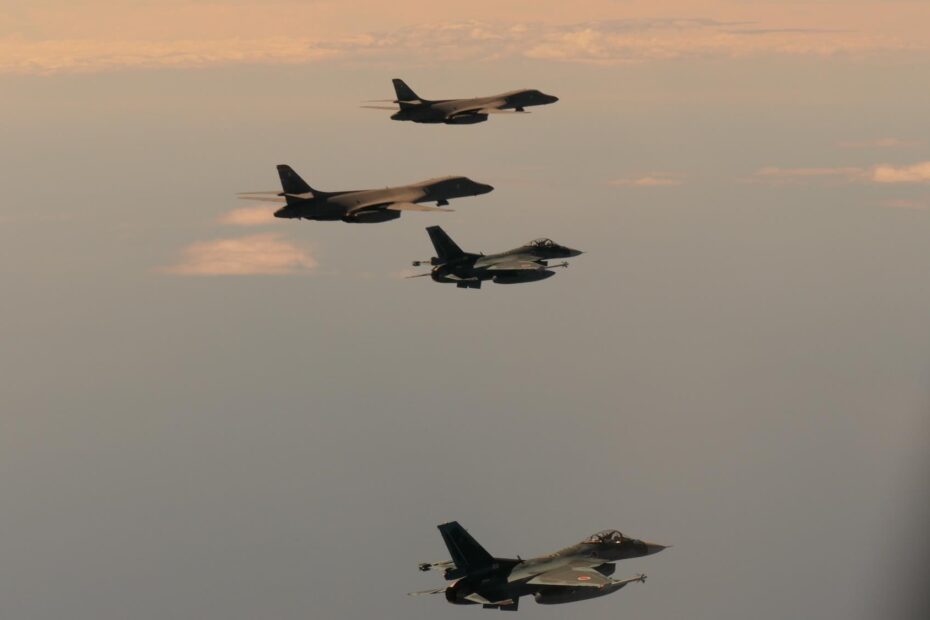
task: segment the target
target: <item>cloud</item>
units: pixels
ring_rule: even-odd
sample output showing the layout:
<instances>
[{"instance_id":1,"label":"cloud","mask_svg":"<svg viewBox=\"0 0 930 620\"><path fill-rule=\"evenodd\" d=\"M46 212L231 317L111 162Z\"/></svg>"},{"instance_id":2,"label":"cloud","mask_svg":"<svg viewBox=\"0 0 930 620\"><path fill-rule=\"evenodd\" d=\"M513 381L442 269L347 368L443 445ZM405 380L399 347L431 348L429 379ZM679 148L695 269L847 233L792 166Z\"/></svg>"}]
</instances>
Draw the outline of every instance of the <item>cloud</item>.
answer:
<instances>
[{"instance_id":1,"label":"cloud","mask_svg":"<svg viewBox=\"0 0 930 620\"><path fill-rule=\"evenodd\" d=\"M245 207L237 208L220 217L219 224L239 226L259 226L275 222L274 211L279 207L265 207L258 206L254 207Z\"/></svg>"},{"instance_id":2,"label":"cloud","mask_svg":"<svg viewBox=\"0 0 930 620\"><path fill-rule=\"evenodd\" d=\"M285 240L277 233L268 233L236 238L221 239L194 243L182 251L180 263L162 270L167 273L188 276L236 275L281 275L311 272L317 265L316 259L309 253L289 241Z\"/></svg>"},{"instance_id":3,"label":"cloud","mask_svg":"<svg viewBox=\"0 0 930 620\"><path fill-rule=\"evenodd\" d=\"M853 167L807 167L795 168L765 167L756 171L751 180L755 182L766 182L776 184L783 184L821 181L821 182L893 184L911 184L930 183L930 160L909 165L899 166L888 164L875 165L869 168Z\"/></svg>"},{"instance_id":4,"label":"cloud","mask_svg":"<svg viewBox=\"0 0 930 620\"><path fill-rule=\"evenodd\" d=\"M765 28L753 23L702 19L609 19L568 23L493 21L441 21L360 33L341 33L337 30L316 29L333 35L307 36L304 30L290 27L290 17L276 34L260 35L269 29L255 28L246 33L236 29L250 20L231 21L228 15L211 15L212 5L202 5L192 14L202 25L217 17L224 26L211 33L207 26L199 37L175 18L158 12L153 19L166 21L163 33L155 34L145 27L133 37L114 26L90 38L77 38L70 29L56 29L48 38L32 39L17 35L0 38L0 73L39 74L114 70L123 68L200 67L229 64L295 64L362 61L437 63L459 60L487 61L505 58L527 58L536 60L598 64L615 64L696 57L740 57L767 54L828 56L833 54L898 50L927 51L927 41L859 31L785 27ZM240 7L243 12L265 23L270 18L255 7Z\"/></svg>"},{"instance_id":5,"label":"cloud","mask_svg":"<svg viewBox=\"0 0 930 620\"><path fill-rule=\"evenodd\" d=\"M339 51L319 46L316 42L304 39L273 38L257 40L243 39L205 41L187 40L150 41L110 40L56 40L32 42L8 38L0 40L0 73L39 74L95 72L120 69L166 68L172 67L193 68L231 64L300 64L320 61L337 56Z\"/></svg>"},{"instance_id":6,"label":"cloud","mask_svg":"<svg viewBox=\"0 0 930 620\"><path fill-rule=\"evenodd\" d=\"M850 182L864 177L864 169L856 167L807 167L785 168L769 166L757 170L753 175L753 181L777 184L785 184L814 181L839 182Z\"/></svg>"},{"instance_id":7,"label":"cloud","mask_svg":"<svg viewBox=\"0 0 930 620\"><path fill-rule=\"evenodd\" d=\"M877 183L887 184L902 183L930 183L930 161L924 161L908 166L897 167L892 165L880 165L873 168L870 173L871 180Z\"/></svg>"},{"instance_id":8,"label":"cloud","mask_svg":"<svg viewBox=\"0 0 930 620\"><path fill-rule=\"evenodd\" d=\"M881 203L881 207L896 209L908 209L923 210L930 209L930 200L900 199L890 199Z\"/></svg>"},{"instance_id":9,"label":"cloud","mask_svg":"<svg viewBox=\"0 0 930 620\"><path fill-rule=\"evenodd\" d=\"M678 176L667 173L654 173L640 177L615 179L608 182L609 185L617 187L658 187L677 186L682 184L683 180Z\"/></svg>"},{"instance_id":10,"label":"cloud","mask_svg":"<svg viewBox=\"0 0 930 620\"><path fill-rule=\"evenodd\" d=\"M671 60L692 57L710 58L755 56L763 54L828 56L844 52L857 52L896 49L900 46L893 39L850 32L810 29L769 29L745 28L744 24L704 19L647 19L593 22L540 30L524 55L530 58L601 64L614 64L658 60Z\"/></svg>"}]
</instances>

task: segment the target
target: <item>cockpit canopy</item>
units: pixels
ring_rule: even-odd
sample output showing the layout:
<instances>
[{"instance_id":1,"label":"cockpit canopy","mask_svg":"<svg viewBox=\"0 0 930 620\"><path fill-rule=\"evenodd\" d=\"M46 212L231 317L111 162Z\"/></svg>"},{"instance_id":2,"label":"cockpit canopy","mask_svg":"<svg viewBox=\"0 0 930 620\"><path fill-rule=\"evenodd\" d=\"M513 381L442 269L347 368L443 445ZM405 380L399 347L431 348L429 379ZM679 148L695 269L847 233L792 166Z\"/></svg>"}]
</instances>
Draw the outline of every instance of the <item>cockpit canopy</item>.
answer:
<instances>
[{"instance_id":1,"label":"cockpit canopy","mask_svg":"<svg viewBox=\"0 0 930 620\"><path fill-rule=\"evenodd\" d=\"M550 239L546 238L540 238L529 242L527 245L533 247L551 248L558 247L558 245Z\"/></svg>"},{"instance_id":2,"label":"cockpit canopy","mask_svg":"<svg viewBox=\"0 0 930 620\"><path fill-rule=\"evenodd\" d=\"M623 535L617 530L603 530L587 538L582 542L587 543L601 544L605 543L622 543L625 539Z\"/></svg>"}]
</instances>

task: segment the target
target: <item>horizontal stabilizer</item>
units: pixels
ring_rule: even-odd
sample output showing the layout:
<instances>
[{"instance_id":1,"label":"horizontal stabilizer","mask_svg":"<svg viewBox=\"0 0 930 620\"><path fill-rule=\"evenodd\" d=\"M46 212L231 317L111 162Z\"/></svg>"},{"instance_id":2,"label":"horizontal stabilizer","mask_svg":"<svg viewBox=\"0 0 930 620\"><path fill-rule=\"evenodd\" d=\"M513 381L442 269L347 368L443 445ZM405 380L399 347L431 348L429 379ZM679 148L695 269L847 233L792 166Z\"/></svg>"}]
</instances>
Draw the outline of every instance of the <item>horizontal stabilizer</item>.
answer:
<instances>
[{"instance_id":1,"label":"horizontal stabilizer","mask_svg":"<svg viewBox=\"0 0 930 620\"><path fill-rule=\"evenodd\" d=\"M408 596L419 596L439 594L444 593L446 589L445 587L437 588L437 589L421 591L413 592L408 593Z\"/></svg>"},{"instance_id":2,"label":"horizontal stabilizer","mask_svg":"<svg viewBox=\"0 0 930 620\"><path fill-rule=\"evenodd\" d=\"M455 210L441 208L428 205L406 202L395 202L387 205L385 208L390 210L401 211L413 211L436 212L452 212Z\"/></svg>"},{"instance_id":3,"label":"horizontal stabilizer","mask_svg":"<svg viewBox=\"0 0 930 620\"><path fill-rule=\"evenodd\" d=\"M419 570L423 571L440 570L445 570L453 567L454 563L450 560L446 560L444 561L429 563L422 563L418 565ZM407 277L421 277L425 275L431 275L428 273L427 273Z\"/></svg>"},{"instance_id":4,"label":"horizontal stabilizer","mask_svg":"<svg viewBox=\"0 0 930 620\"><path fill-rule=\"evenodd\" d=\"M286 203L286 197L270 196L245 196L241 195L236 198L243 200L249 200L262 202L267 203Z\"/></svg>"}]
</instances>

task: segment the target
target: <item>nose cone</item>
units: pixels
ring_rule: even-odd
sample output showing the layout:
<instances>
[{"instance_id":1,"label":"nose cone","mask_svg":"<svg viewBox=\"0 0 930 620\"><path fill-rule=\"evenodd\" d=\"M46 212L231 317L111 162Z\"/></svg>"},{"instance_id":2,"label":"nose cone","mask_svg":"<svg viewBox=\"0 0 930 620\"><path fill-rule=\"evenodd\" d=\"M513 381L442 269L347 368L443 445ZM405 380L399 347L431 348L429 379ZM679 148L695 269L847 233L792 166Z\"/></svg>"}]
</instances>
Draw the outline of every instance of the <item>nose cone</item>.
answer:
<instances>
[{"instance_id":1,"label":"nose cone","mask_svg":"<svg viewBox=\"0 0 930 620\"><path fill-rule=\"evenodd\" d=\"M494 190L494 186L488 185L489 184L475 183L477 195L485 194Z\"/></svg>"},{"instance_id":2,"label":"nose cone","mask_svg":"<svg viewBox=\"0 0 930 620\"><path fill-rule=\"evenodd\" d=\"M284 207L280 208L274 212L274 216L277 218L287 218L288 214L287 207Z\"/></svg>"},{"instance_id":3,"label":"nose cone","mask_svg":"<svg viewBox=\"0 0 930 620\"><path fill-rule=\"evenodd\" d=\"M655 543L649 542L644 542L646 549L646 555L651 555L659 552L667 548L667 546Z\"/></svg>"},{"instance_id":4,"label":"nose cone","mask_svg":"<svg viewBox=\"0 0 930 620\"><path fill-rule=\"evenodd\" d=\"M575 257L585 253L582 251L570 248L566 248L568 255L568 257Z\"/></svg>"},{"instance_id":5,"label":"nose cone","mask_svg":"<svg viewBox=\"0 0 930 620\"><path fill-rule=\"evenodd\" d=\"M554 103L559 101L559 98L555 96L550 95L546 95L547 104L548 103Z\"/></svg>"}]
</instances>

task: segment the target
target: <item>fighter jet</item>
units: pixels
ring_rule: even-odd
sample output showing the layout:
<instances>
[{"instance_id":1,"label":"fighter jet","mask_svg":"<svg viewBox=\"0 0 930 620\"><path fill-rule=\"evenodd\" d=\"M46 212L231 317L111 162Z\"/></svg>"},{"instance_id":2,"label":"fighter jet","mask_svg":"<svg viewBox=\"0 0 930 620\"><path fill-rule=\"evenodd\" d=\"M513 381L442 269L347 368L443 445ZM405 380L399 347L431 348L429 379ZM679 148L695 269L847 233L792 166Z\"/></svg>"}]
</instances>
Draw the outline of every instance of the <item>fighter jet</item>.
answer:
<instances>
[{"instance_id":1,"label":"fighter jet","mask_svg":"<svg viewBox=\"0 0 930 620\"><path fill-rule=\"evenodd\" d=\"M420 97L400 79L393 79L396 96L396 100L386 100L399 105L399 110L391 116L391 120L412 121L417 123L472 124L487 121L489 114L504 113L523 113L527 107L555 103L559 98L533 89L516 90L492 96L466 99L429 100ZM361 106L366 108L396 110L398 108L378 106Z\"/></svg>"},{"instance_id":2,"label":"fighter jet","mask_svg":"<svg viewBox=\"0 0 930 620\"><path fill-rule=\"evenodd\" d=\"M420 571L443 570L445 580L452 581L445 588L409 593L413 596L444 593L448 602L459 605L480 604L486 609L517 611L520 597L532 595L538 604L561 604L605 596L621 589L631 582L645 582L645 574L621 580L612 579L616 561L654 554L666 548L662 545L630 538L615 530L604 530L585 539L581 542L551 554L525 560L493 557L456 521L437 526L453 559L434 563L419 564Z\"/></svg>"},{"instance_id":3,"label":"fighter jet","mask_svg":"<svg viewBox=\"0 0 930 620\"><path fill-rule=\"evenodd\" d=\"M469 288L480 289L482 281L490 280L499 284L511 284L543 280L555 274L554 268L568 266L567 262L548 264L549 260L579 256L581 251L559 245L550 239L537 239L521 246L501 253L487 255L464 252L438 225L426 228L438 256L425 261L413 261L413 266L428 264L434 266L430 272L413 275L407 277L419 277L430 276L436 282L455 283L458 288Z\"/></svg>"},{"instance_id":4,"label":"fighter jet","mask_svg":"<svg viewBox=\"0 0 930 620\"><path fill-rule=\"evenodd\" d=\"M423 211L448 212L452 210L438 208L448 205L450 199L485 194L493 190L492 186L472 181L466 177L454 176L436 178L407 185L380 189L327 192L311 188L289 165L277 165L283 191L257 192L246 192L238 194L240 199L286 203L273 214L278 218L329 221L339 220L350 223L377 223L399 218L402 211ZM436 207L421 203L436 202Z\"/></svg>"}]
</instances>

